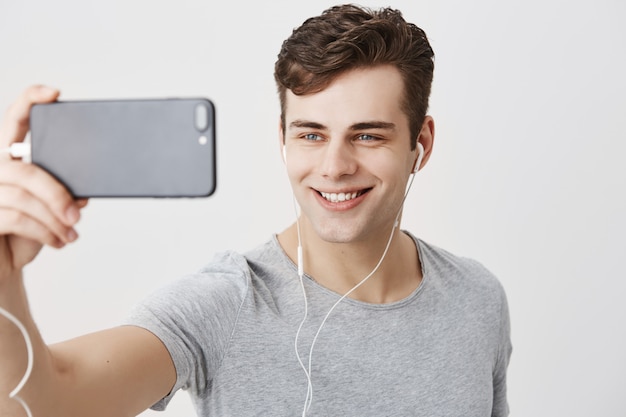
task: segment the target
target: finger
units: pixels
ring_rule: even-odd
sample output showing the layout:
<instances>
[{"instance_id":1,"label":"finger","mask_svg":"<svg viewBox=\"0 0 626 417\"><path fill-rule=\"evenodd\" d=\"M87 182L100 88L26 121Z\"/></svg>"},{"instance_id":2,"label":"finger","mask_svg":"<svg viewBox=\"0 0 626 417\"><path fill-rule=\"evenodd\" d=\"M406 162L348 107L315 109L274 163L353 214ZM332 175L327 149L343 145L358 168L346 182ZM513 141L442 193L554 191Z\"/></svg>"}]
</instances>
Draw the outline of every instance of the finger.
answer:
<instances>
[{"instance_id":1,"label":"finger","mask_svg":"<svg viewBox=\"0 0 626 417\"><path fill-rule=\"evenodd\" d=\"M47 207L38 199L23 189L14 186L0 185L0 208L15 212L20 212L35 220L40 224L45 227L61 241L67 243L74 241L78 236L74 229L61 223ZM8 220L3 219L4 223Z\"/></svg>"},{"instance_id":2,"label":"finger","mask_svg":"<svg viewBox=\"0 0 626 417\"><path fill-rule=\"evenodd\" d=\"M36 85L27 88L7 110L5 116L0 124L0 147L7 147L13 143L22 141L29 129L29 116L30 110L33 104L54 102L60 94L59 90L44 86Z\"/></svg>"},{"instance_id":3,"label":"finger","mask_svg":"<svg viewBox=\"0 0 626 417\"><path fill-rule=\"evenodd\" d=\"M34 219L24 213L8 209L0 208L0 235L16 235L48 245L57 248L63 247L66 244L62 241L46 227Z\"/></svg>"},{"instance_id":4,"label":"finger","mask_svg":"<svg viewBox=\"0 0 626 417\"><path fill-rule=\"evenodd\" d=\"M66 188L46 171L33 164L29 164L18 161L7 161L0 164L0 184L14 186L23 189L41 201L43 205L47 207L61 223L67 226L72 226L80 219L80 208Z\"/></svg>"},{"instance_id":5,"label":"finger","mask_svg":"<svg viewBox=\"0 0 626 417\"><path fill-rule=\"evenodd\" d=\"M83 198L75 200L75 202L78 208L81 209L87 206L89 201L87 198Z\"/></svg>"}]
</instances>

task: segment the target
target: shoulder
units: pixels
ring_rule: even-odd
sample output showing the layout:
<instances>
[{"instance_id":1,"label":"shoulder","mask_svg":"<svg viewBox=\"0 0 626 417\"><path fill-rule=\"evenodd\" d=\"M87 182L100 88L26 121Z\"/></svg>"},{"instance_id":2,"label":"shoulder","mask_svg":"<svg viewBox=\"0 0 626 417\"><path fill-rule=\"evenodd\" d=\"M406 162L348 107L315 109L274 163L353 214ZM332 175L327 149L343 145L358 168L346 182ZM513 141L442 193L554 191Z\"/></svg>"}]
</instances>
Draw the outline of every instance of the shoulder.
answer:
<instances>
[{"instance_id":1,"label":"shoulder","mask_svg":"<svg viewBox=\"0 0 626 417\"><path fill-rule=\"evenodd\" d=\"M415 239L419 254L424 276L429 285L455 294L465 299L473 299L477 301L492 303L499 305L506 302L504 290L498 278L480 262L474 259L454 254L437 246L419 239Z\"/></svg>"},{"instance_id":2,"label":"shoulder","mask_svg":"<svg viewBox=\"0 0 626 417\"><path fill-rule=\"evenodd\" d=\"M183 291L187 292L191 289L194 294L205 296L215 293L226 292L242 295L247 290L249 279L245 257L237 252L231 251L226 251L215 255L213 259L196 272L185 276L173 282L169 287L171 291Z\"/></svg>"},{"instance_id":3,"label":"shoulder","mask_svg":"<svg viewBox=\"0 0 626 417\"><path fill-rule=\"evenodd\" d=\"M433 299L445 302L441 303L462 316L465 323L471 323L475 326L482 326L490 331L485 334L491 334L498 349L504 349L502 355L510 355L510 324L507 298L504 288L498 278L482 264L476 260L470 258L457 255L416 238L416 244L420 254L424 277L424 292Z\"/></svg>"},{"instance_id":4,"label":"shoulder","mask_svg":"<svg viewBox=\"0 0 626 417\"><path fill-rule=\"evenodd\" d=\"M150 299L156 300L171 301L176 300L178 305L193 305L199 300L205 309L210 305L219 305L225 301L230 303L241 302L252 289L274 276L274 272L289 269L289 261L280 252L280 248L274 240L269 241L247 252L226 251L215 254L212 260L195 272L178 278L156 291Z\"/></svg>"},{"instance_id":5,"label":"shoulder","mask_svg":"<svg viewBox=\"0 0 626 417\"><path fill-rule=\"evenodd\" d=\"M226 315L228 311L236 313L248 290L249 282L245 265L245 258L238 253L230 251L216 254L210 262L195 272L177 278L155 290L135 306L133 313L149 314L159 316L178 317L178 319L190 319L194 317L203 317L219 311L221 315Z\"/></svg>"}]
</instances>

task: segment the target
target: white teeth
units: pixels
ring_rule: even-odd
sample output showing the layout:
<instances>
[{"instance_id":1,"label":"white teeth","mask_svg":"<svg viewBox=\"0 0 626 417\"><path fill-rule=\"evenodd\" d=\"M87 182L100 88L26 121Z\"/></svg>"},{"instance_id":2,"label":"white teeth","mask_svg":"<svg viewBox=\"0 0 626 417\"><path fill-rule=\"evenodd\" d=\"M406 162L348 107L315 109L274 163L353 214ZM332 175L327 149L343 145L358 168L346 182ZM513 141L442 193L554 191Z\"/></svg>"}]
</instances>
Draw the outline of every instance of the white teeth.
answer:
<instances>
[{"instance_id":1,"label":"white teeth","mask_svg":"<svg viewBox=\"0 0 626 417\"><path fill-rule=\"evenodd\" d=\"M323 197L327 200L334 203L339 202L350 200L357 197L359 194L358 192L348 193L334 193L320 192Z\"/></svg>"}]
</instances>

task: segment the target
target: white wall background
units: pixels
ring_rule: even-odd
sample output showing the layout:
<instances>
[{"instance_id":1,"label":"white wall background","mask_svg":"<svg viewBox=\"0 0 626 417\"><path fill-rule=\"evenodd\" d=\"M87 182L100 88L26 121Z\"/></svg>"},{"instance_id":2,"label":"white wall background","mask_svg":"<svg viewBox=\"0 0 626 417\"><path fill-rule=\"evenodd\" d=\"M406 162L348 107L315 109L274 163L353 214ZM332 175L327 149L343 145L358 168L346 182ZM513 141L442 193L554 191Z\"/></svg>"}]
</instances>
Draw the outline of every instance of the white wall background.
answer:
<instances>
[{"instance_id":1,"label":"white wall background","mask_svg":"<svg viewBox=\"0 0 626 417\"><path fill-rule=\"evenodd\" d=\"M455 252L478 258L498 275L509 295L514 351L509 374L511 416L626 416L626 276L624 269L626 222L625 116L626 112L626 3L616 0L435 1L397 0L390 3L428 33L437 56L431 110L437 124L435 153L418 178L405 210L404 225L429 241ZM33 310L45 337L51 342L117 324L136 301L161 284L200 267L218 250L251 248L294 220L291 200L277 146L278 105L272 76L273 62L283 39L303 20L333 4L329 1L226 2L187 0L172 2L113 0L106 1L1 1L0 6L0 108L6 108L25 86L38 82L61 88L63 99L205 95L217 103L219 183L216 195L205 200L92 200L78 228L81 240L63 251L45 249L26 272ZM147 412L142 415L189 416L193 413L186 394L180 394L166 413Z\"/></svg>"}]
</instances>

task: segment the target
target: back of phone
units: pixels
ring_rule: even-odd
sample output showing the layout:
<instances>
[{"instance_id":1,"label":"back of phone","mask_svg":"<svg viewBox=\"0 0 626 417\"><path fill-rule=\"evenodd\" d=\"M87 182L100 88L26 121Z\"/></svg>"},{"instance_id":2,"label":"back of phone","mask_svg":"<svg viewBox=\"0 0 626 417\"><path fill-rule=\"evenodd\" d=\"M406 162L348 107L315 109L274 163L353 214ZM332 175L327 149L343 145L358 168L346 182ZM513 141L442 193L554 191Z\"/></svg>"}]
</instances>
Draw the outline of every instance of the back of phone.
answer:
<instances>
[{"instance_id":1,"label":"back of phone","mask_svg":"<svg viewBox=\"0 0 626 417\"><path fill-rule=\"evenodd\" d=\"M100 101L72 101L35 105L31 111L31 132L32 162L48 171L67 187L75 197L200 197L212 195L216 186L215 147L215 113L213 104L207 99L189 99L110 100Z\"/></svg>"}]
</instances>

